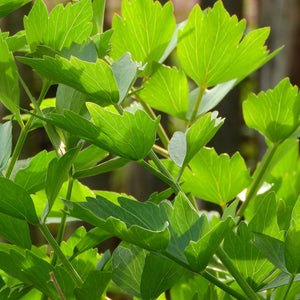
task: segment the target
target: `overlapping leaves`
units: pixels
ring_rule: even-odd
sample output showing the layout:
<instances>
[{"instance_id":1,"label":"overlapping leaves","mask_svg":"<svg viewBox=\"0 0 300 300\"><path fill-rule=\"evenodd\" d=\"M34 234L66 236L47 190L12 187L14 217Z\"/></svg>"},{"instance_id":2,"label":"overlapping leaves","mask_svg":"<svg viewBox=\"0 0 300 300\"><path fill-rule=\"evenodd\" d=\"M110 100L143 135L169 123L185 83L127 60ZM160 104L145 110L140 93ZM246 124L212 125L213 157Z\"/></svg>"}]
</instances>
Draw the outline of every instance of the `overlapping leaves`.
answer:
<instances>
[{"instance_id":1,"label":"overlapping leaves","mask_svg":"<svg viewBox=\"0 0 300 300\"><path fill-rule=\"evenodd\" d=\"M123 240L148 250L160 251L163 253L168 252L169 256L186 264L190 263L190 268L194 271L199 272L204 269L224 237L224 233L233 225L233 221L229 218L220 222L211 229L205 216L200 217L181 194L176 197L174 208L167 202L163 202L158 206L151 202L143 203L132 200L125 197L118 197L117 202L109 200L110 196L108 193L107 198L101 197L91 198L87 198L88 202L74 203L65 201L65 203L70 209L71 215L81 219L112 233ZM183 222L179 225L179 221Z\"/></svg>"},{"instance_id":2,"label":"overlapping leaves","mask_svg":"<svg viewBox=\"0 0 300 300\"><path fill-rule=\"evenodd\" d=\"M59 51L65 47L67 48L71 46L72 42L81 43L90 35L93 26L91 22L93 14L90 0L83 0L71 5L70 3L64 8L62 4L55 6L48 18L48 12L45 3L41 0L36 0L35 3L28 16L24 18L24 25L28 42L32 51L34 51L37 45L45 45L51 48Z\"/></svg>"}]
</instances>

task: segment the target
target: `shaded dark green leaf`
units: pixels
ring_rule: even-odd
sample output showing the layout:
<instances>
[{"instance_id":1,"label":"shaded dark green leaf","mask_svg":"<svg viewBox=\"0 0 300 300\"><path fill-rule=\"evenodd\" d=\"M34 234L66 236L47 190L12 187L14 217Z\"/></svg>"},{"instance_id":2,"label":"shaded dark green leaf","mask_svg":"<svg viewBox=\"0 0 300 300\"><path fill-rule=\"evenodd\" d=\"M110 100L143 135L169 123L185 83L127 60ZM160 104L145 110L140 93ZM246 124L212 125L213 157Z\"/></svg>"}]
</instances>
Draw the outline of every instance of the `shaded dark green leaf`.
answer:
<instances>
[{"instance_id":1,"label":"shaded dark green leaf","mask_svg":"<svg viewBox=\"0 0 300 300\"><path fill-rule=\"evenodd\" d=\"M0 18L2 18L18 8L22 6L31 1L32 0L2 0L0 4Z\"/></svg>"}]
</instances>

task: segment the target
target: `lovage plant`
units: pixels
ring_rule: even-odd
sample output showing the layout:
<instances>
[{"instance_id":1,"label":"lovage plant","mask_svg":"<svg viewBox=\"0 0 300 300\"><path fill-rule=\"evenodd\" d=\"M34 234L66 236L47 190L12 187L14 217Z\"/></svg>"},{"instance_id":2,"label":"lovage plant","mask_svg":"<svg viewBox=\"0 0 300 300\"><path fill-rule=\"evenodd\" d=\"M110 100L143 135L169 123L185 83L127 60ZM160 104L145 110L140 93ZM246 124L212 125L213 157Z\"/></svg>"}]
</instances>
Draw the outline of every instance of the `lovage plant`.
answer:
<instances>
[{"instance_id":1,"label":"lovage plant","mask_svg":"<svg viewBox=\"0 0 300 300\"><path fill-rule=\"evenodd\" d=\"M249 95L243 106L243 113L246 125L260 132L266 139L267 151L252 175L238 151L231 157L226 154L218 155L214 149L205 147L226 120L212 110L234 86L277 54L280 49L270 54L264 45L270 28L262 28L245 34L246 22L228 14L220 1L206 11L195 5L186 22L176 24L171 1L164 5L150 0L123 0L121 17L115 14L111 30L103 32L104 0L81 0L65 6L57 5L49 15L43 0L35 0L29 15L24 17L24 29L11 37L8 32L0 32L0 100L10 112L0 123L0 236L4 239L0 246L0 299L104 299L113 290L142 300L166 299L165 291L172 300L199 299L300 299L300 257L300 169L298 140L300 133L300 96L297 88L284 78L273 90ZM162 192L155 191L145 203L131 196L110 191L92 190L79 181L84 178L114 170L131 162L140 164L170 186ZM29 159L20 160L19 156L29 132L43 126L54 150L49 152L44 150ZM20 75L15 60L32 68L42 79L42 88L39 97L35 98ZM159 111L185 122L187 130L173 132L171 139L160 122ZM210 218L197 207L196 197L219 205L222 215ZM80 227L65 241L64 234L66 223L80 219L95 227L88 231ZM30 1L26 0L3 0L0 5L0 18ZM117 237L122 241L113 252L98 253L97 245L112 237ZM33 245L28 225L42 233L47 242L44 246ZM20 84L33 105L31 110L19 106ZM174 49L182 67L169 67L163 63ZM59 229L55 240L47 225L59 219ZM16 144L12 148L12 126L21 128ZM53 84L58 84L55 98L45 99L48 90ZM191 89L188 80L194 82L195 88Z\"/></svg>"}]
</instances>

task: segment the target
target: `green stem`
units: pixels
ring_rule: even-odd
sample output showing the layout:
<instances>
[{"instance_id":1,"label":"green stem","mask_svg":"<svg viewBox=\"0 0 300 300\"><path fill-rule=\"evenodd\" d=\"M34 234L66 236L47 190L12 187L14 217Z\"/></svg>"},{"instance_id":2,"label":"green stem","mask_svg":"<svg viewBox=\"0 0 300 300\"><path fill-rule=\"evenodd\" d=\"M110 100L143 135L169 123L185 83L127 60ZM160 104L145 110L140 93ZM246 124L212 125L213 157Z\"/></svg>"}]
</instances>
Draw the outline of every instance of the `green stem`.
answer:
<instances>
[{"instance_id":1,"label":"green stem","mask_svg":"<svg viewBox=\"0 0 300 300\"><path fill-rule=\"evenodd\" d=\"M196 270L191 269L191 266L176 257L166 250L161 252L162 255L170 259L185 268L189 270L198 274L206 279L223 290L237 299L242 300L247 300L247 298L234 290L229 286L225 284L219 280L214 276L208 272L207 271L199 272L194 271Z\"/></svg>"},{"instance_id":2,"label":"green stem","mask_svg":"<svg viewBox=\"0 0 300 300\"><path fill-rule=\"evenodd\" d=\"M181 167L176 178L176 180L178 183L184 171L185 167L186 166L181 166Z\"/></svg>"},{"instance_id":3,"label":"green stem","mask_svg":"<svg viewBox=\"0 0 300 300\"><path fill-rule=\"evenodd\" d=\"M65 211L67 208L68 207L64 206L64 210L62 211L62 215L61 220L58 231L56 241L59 246L60 246L64 235L66 225L67 215L65 212ZM73 178L69 178L67 192L66 196L66 200L70 200L71 198L72 190L74 181ZM51 265L55 266L57 261L57 257L56 253L54 253L51 260Z\"/></svg>"},{"instance_id":4,"label":"green stem","mask_svg":"<svg viewBox=\"0 0 300 300\"><path fill-rule=\"evenodd\" d=\"M195 104L191 118L191 123L194 122L197 117L198 111L204 94L206 87L205 85L201 85L198 97L197 96L197 100Z\"/></svg>"},{"instance_id":5,"label":"green stem","mask_svg":"<svg viewBox=\"0 0 300 300\"><path fill-rule=\"evenodd\" d=\"M73 279L76 285L76 286L80 287L83 283L83 281L73 266L64 254L50 232L48 228L45 223L39 223L39 228L46 239L52 248L54 252L60 260L63 265L67 271Z\"/></svg>"},{"instance_id":6,"label":"green stem","mask_svg":"<svg viewBox=\"0 0 300 300\"><path fill-rule=\"evenodd\" d=\"M14 151L7 169L5 175L6 178L10 178L11 175L14 167L18 159L29 131L30 131L31 127L32 124L35 118L33 115L31 115L25 126L22 128L16 145ZM44 81L41 93L37 102L38 106L39 106L41 102L44 98L51 84L49 81ZM29 99L33 98L32 95ZM28 91L31 96L29 89Z\"/></svg>"},{"instance_id":7,"label":"green stem","mask_svg":"<svg viewBox=\"0 0 300 300\"><path fill-rule=\"evenodd\" d=\"M267 151L260 166L259 165L259 169L258 173L251 186L245 200L241 206L237 214L237 216L242 217L245 211L251 200L255 197L265 178L266 172L267 174L268 167L277 149L278 145L279 144L272 144Z\"/></svg>"},{"instance_id":8,"label":"green stem","mask_svg":"<svg viewBox=\"0 0 300 300\"><path fill-rule=\"evenodd\" d=\"M168 136L160 122L157 129L157 131L158 135L164 147L167 149L169 144L169 140ZM151 117L154 121L157 117L152 109L149 105L142 101L140 97L137 94L136 97L141 104L143 108L150 117Z\"/></svg>"},{"instance_id":9,"label":"green stem","mask_svg":"<svg viewBox=\"0 0 300 300\"><path fill-rule=\"evenodd\" d=\"M291 275L287 288L283 297L282 300L285 300L287 297L292 285L294 281L295 276L296 275L292 274Z\"/></svg>"},{"instance_id":10,"label":"green stem","mask_svg":"<svg viewBox=\"0 0 300 300\"><path fill-rule=\"evenodd\" d=\"M254 291L249 285L242 275L240 273L231 260L225 251L220 247L219 247L216 253L219 258L230 273L235 279L247 296L249 300L259 300L259 298Z\"/></svg>"},{"instance_id":11,"label":"green stem","mask_svg":"<svg viewBox=\"0 0 300 300\"><path fill-rule=\"evenodd\" d=\"M179 184L173 177L165 167L160 160L156 155L153 150L151 150L148 155L149 155L150 159L152 159L154 163L162 174L163 174L172 181L172 186L171 186L176 194L176 195L181 192L185 197L188 202L196 211L198 211L198 207L196 202L194 198L193 197L194 201L192 203L191 201L186 195Z\"/></svg>"}]
</instances>

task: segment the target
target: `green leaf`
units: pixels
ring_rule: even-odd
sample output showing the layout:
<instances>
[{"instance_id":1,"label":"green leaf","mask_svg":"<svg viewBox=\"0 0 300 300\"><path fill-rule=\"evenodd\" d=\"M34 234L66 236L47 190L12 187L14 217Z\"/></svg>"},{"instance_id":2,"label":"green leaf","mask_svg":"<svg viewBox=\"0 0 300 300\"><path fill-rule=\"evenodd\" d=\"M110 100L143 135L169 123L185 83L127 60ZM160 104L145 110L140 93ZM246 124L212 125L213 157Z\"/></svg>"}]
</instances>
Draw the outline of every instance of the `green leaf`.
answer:
<instances>
[{"instance_id":1,"label":"green leaf","mask_svg":"<svg viewBox=\"0 0 300 300\"><path fill-rule=\"evenodd\" d=\"M36 0L28 16L24 18L24 25L28 42L32 51L34 51L37 45L45 45L60 51L64 47L68 48L71 46L72 42L81 43L90 35L92 28L92 23L90 22L92 18L92 8L90 0L82 0L72 5L69 3L64 8L62 4L55 6L48 17L47 7L42 0Z\"/></svg>"},{"instance_id":2,"label":"green leaf","mask_svg":"<svg viewBox=\"0 0 300 300\"><path fill-rule=\"evenodd\" d=\"M136 79L137 75L138 68L138 64L137 63L132 61L130 53L125 53L120 59L112 64L112 70L118 87L119 93L119 99L118 104L122 103L122 101L126 98L129 91Z\"/></svg>"},{"instance_id":3,"label":"green leaf","mask_svg":"<svg viewBox=\"0 0 300 300\"><path fill-rule=\"evenodd\" d=\"M45 220L50 211L59 192L63 184L68 178L69 173L72 165L79 151L78 147L70 150L61 157L59 159L55 158L50 162L47 171L45 189L47 196L48 202L46 206L43 214L42 219Z\"/></svg>"},{"instance_id":4,"label":"green leaf","mask_svg":"<svg viewBox=\"0 0 300 300\"><path fill-rule=\"evenodd\" d=\"M300 255L299 251L300 243L300 197L298 197L298 199L293 209L289 229L288 229L285 241L285 249L284 247L286 266L289 272L293 274L297 274L300 273Z\"/></svg>"},{"instance_id":5,"label":"green leaf","mask_svg":"<svg viewBox=\"0 0 300 300\"><path fill-rule=\"evenodd\" d=\"M117 84L115 81L111 68L102 60L98 59L96 63L87 62L80 60L76 57L72 57L68 60L62 57L56 55L56 57L54 58L46 56L42 59L38 58L18 57L18 60L30 66L43 76L57 83L61 83L69 86L88 95L88 99L100 105L105 106L119 102L119 94Z\"/></svg>"},{"instance_id":6,"label":"green leaf","mask_svg":"<svg viewBox=\"0 0 300 300\"><path fill-rule=\"evenodd\" d=\"M140 286L140 290L141 298L147 300L156 299L164 292L173 286L178 279L184 274L185 270L184 268L172 261L164 258L153 253L150 253L146 255Z\"/></svg>"},{"instance_id":7,"label":"green leaf","mask_svg":"<svg viewBox=\"0 0 300 300\"><path fill-rule=\"evenodd\" d=\"M0 99L4 106L13 114L14 114L17 120L20 124L22 123L18 107L19 103L20 92L18 78L18 70L14 58L12 54L9 50L8 46L6 42L3 38L1 34L1 29L0 32L0 55L1 59L0 68L0 80L1 84L0 91Z\"/></svg>"},{"instance_id":8,"label":"green leaf","mask_svg":"<svg viewBox=\"0 0 300 300\"><path fill-rule=\"evenodd\" d=\"M123 243L113 252L112 261L112 267L114 271L113 278L114 283L124 291L135 297L141 298L140 291L140 284L144 266L145 262L145 258L148 252L138 247L124 243Z\"/></svg>"},{"instance_id":9,"label":"green leaf","mask_svg":"<svg viewBox=\"0 0 300 300\"><path fill-rule=\"evenodd\" d=\"M58 266L55 266L53 274L62 293L66 299L74 300L75 299L74 294L74 290L75 286L74 282L72 278L66 270L62 267L57 265Z\"/></svg>"},{"instance_id":10,"label":"green leaf","mask_svg":"<svg viewBox=\"0 0 300 300\"><path fill-rule=\"evenodd\" d=\"M32 0L2 0L0 4L0 18L2 18L15 10L20 7L31 1Z\"/></svg>"},{"instance_id":11,"label":"green leaf","mask_svg":"<svg viewBox=\"0 0 300 300\"><path fill-rule=\"evenodd\" d=\"M162 111L178 118L185 120L188 107L188 88L187 79L183 71L175 68L171 68L163 65L157 64L153 64L153 73L150 78L143 85L144 89L139 92L139 95L143 101L147 103L152 107L160 111Z\"/></svg>"},{"instance_id":12,"label":"green leaf","mask_svg":"<svg viewBox=\"0 0 300 300\"><path fill-rule=\"evenodd\" d=\"M56 220L50 218L59 218L59 223L62 215L62 210L64 209L64 205L60 199L65 198L67 193L68 185L67 181L63 183L63 184L55 200L50 213L47 219L47 224ZM73 184L71 199L72 201L77 202L83 201L87 197L92 197L96 195L87 187L78 181L74 179ZM47 196L45 190L41 190L31 195L32 199L33 199L36 210L38 217L41 217L45 208L48 202Z\"/></svg>"},{"instance_id":13,"label":"green leaf","mask_svg":"<svg viewBox=\"0 0 300 300\"><path fill-rule=\"evenodd\" d=\"M110 44L111 39L113 32L112 28L111 30L104 31L104 33L98 34L92 37L94 43L98 54L98 58L102 59L107 55L109 54L111 45Z\"/></svg>"},{"instance_id":14,"label":"green leaf","mask_svg":"<svg viewBox=\"0 0 300 300\"><path fill-rule=\"evenodd\" d=\"M138 247L122 243L114 252L112 258L112 266L114 271L113 280L122 290L132 295L146 300L155 299L162 293L172 286L183 274L185 270L184 268L169 260L157 255L144 250Z\"/></svg>"},{"instance_id":15,"label":"green leaf","mask_svg":"<svg viewBox=\"0 0 300 300\"><path fill-rule=\"evenodd\" d=\"M143 159L150 151L155 141L156 129L160 119L152 120L143 110L138 110L133 114L125 111L122 116L112 113L93 103L88 103L87 106L97 127L101 130L100 137L104 144L102 148L107 150L112 153L128 159L135 160Z\"/></svg>"},{"instance_id":16,"label":"green leaf","mask_svg":"<svg viewBox=\"0 0 300 300\"><path fill-rule=\"evenodd\" d=\"M11 180L1 177L0 178L0 191L1 189L0 198L0 212L22 220L25 220L30 223L35 225L39 225L39 220L36 214L34 205L32 200L26 190L12 182Z\"/></svg>"},{"instance_id":17,"label":"green leaf","mask_svg":"<svg viewBox=\"0 0 300 300\"><path fill-rule=\"evenodd\" d=\"M31 249L31 240L29 231L28 224L23 220L18 219L2 213L0 213L0 236L11 243L12 243L23 248L30 249Z\"/></svg>"},{"instance_id":18,"label":"green leaf","mask_svg":"<svg viewBox=\"0 0 300 300\"><path fill-rule=\"evenodd\" d=\"M206 297L206 293L209 287L209 283L204 277L196 275L197 274L191 273L187 273L171 288L170 292L171 298L173 300L192 299L195 300L206 299L210 299L208 298L204 298ZM195 294L197 295L195 299Z\"/></svg>"},{"instance_id":19,"label":"green leaf","mask_svg":"<svg viewBox=\"0 0 300 300\"><path fill-rule=\"evenodd\" d=\"M93 32L96 33L98 32L101 33L103 32L103 27L105 15L105 8L106 0L94 0L92 4L93 12L93 21L94 25Z\"/></svg>"},{"instance_id":20,"label":"green leaf","mask_svg":"<svg viewBox=\"0 0 300 300\"><path fill-rule=\"evenodd\" d=\"M258 233L262 233L278 239L283 240L283 232L280 232L277 221L277 209L275 193L270 191L263 199L261 199L260 204L256 209L254 217L251 220L248 227L250 231Z\"/></svg>"},{"instance_id":21,"label":"green leaf","mask_svg":"<svg viewBox=\"0 0 300 300\"><path fill-rule=\"evenodd\" d=\"M87 202L76 203L64 201L66 205L70 208L70 213L71 215L105 230L126 241L147 249L153 249L157 250L166 248L169 242L169 233L166 224L167 220L163 213L158 206L150 202L145 203L141 203L121 196L117 198L118 203L116 204L101 196L97 196L95 199L91 198L87 198ZM111 194L107 194L108 198Z\"/></svg>"},{"instance_id":22,"label":"green leaf","mask_svg":"<svg viewBox=\"0 0 300 300\"><path fill-rule=\"evenodd\" d=\"M122 11L123 21L118 15L114 15L112 27L114 29L114 33L112 37L112 49L110 55L115 60L119 59L125 52L130 52L134 61L142 62L143 66L147 62L150 70L153 62L158 62L162 56L170 41L175 28L175 19L173 13L173 6L171 2L169 2L162 7L159 2L154 2L151 0L137 0L129 1L127 0L122 2Z\"/></svg>"},{"instance_id":23,"label":"green leaf","mask_svg":"<svg viewBox=\"0 0 300 300\"><path fill-rule=\"evenodd\" d=\"M18 171L15 178L15 183L21 186L30 194L32 194L44 188L46 179L47 168L50 161L56 157L55 151L49 152L44 150L39 153L31 159L29 166L25 168Z\"/></svg>"},{"instance_id":24,"label":"green leaf","mask_svg":"<svg viewBox=\"0 0 300 300\"><path fill-rule=\"evenodd\" d=\"M121 157L115 157L111 159L99 164L99 165L90 168L77 171L73 174L74 179L75 178L83 178L97 175L113 171L124 166L130 162L129 160Z\"/></svg>"},{"instance_id":25,"label":"green leaf","mask_svg":"<svg viewBox=\"0 0 300 300\"><path fill-rule=\"evenodd\" d=\"M224 238L226 233L230 231L234 224L233 220L231 218L227 218L225 221L221 221L217 224L209 231L205 234L197 241L191 241L188 246L184 251L184 253L188 261L191 268L197 273L204 270L220 245Z\"/></svg>"},{"instance_id":26,"label":"green leaf","mask_svg":"<svg viewBox=\"0 0 300 300\"><path fill-rule=\"evenodd\" d=\"M285 261L285 255L284 251L285 246L284 242L281 241L277 239L261 233L254 233L254 239L253 243L258 250L276 267L278 268L284 272L288 272Z\"/></svg>"},{"instance_id":27,"label":"green leaf","mask_svg":"<svg viewBox=\"0 0 300 300\"><path fill-rule=\"evenodd\" d=\"M23 30L22 30L13 35L14 36L9 36L6 38L5 39L7 43L8 47L11 52L17 52L15 51L23 52L27 52L29 47L28 48L25 31Z\"/></svg>"},{"instance_id":28,"label":"green leaf","mask_svg":"<svg viewBox=\"0 0 300 300\"><path fill-rule=\"evenodd\" d=\"M172 38L164 52L162 56L158 62L161 64L165 61L175 48L176 48L178 40L178 32L179 30L183 30L187 22L187 20L184 21L176 25Z\"/></svg>"},{"instance_id":29,"label":"green leaf","mask_svg":"<svg viewBox=\"0 0 300 300\"><path fill-rule=\"evenodd\" d=\"M111 280L112 274L111 272L106 272L95 270L90 272L82 287L78 288L75 289L75 293L76 297L77 300L96 300L100 299L106 288L110 280Z\"/></svg>"},{"instance_id":30,"label":"green leaf","mask_svg":"<svg viewBox=\"0 0 300 300\"><path fill-rule=\"evenodd\" d=\"M236 83L236 79L230 81L219 84L214 87L210 89L206 89L201 100L201 102L197 113L196 116L197 117L209 111L219 104L228 93L235 85ZM193 111L194 108L198 97L199 96L200 88L195 89L189 93L188 102L189 104L186 118L189 120L191 119Z\"/></svg>"},{"instance_id":31,"label":"green leaf","mask_svg":"<svg viewBox=\"0 0 300 300\"><path fill-rule=\"evenodd\" d=\"M1 139L0 148L0 171L2 171L5 167L9 160L11 154L12 146L12 126L11 122L7 122L3 124L0 124L0 141Z\"/></svg>"},{"instance_id":32,"label":"green leaf","mask_svg":"<svg viewBox=\"0 0 300 300\"><path fill-rule=\"evenodd\" d=\"M204 146L209 142L221 126L223 123L223 119L219 118L214 114L209 113L204 116L195 122L184 134L181 132L175 132L168 146L168 150L170 155L173 160L179 167L183 167L187 166L190 161L201 149Z\"/></svg>"},{"instance_id":33,"label":"green leaf","mask_svg":"<svg viewBox=\"0 0 300 300\"><path fill-rule=\"evenodd\" d=\"M112 234L107 232L100 228L96 227L87 232L83 238L78 242L74 248L73 253L73 255L77 255L91 248L95 247L102 242L112 237Z\"/></svg>"},{"instance_id":34,"label":"green leaf","mask_svg":"<svg viewBox=\"0 0 300 300\"><path fill-rule=\"evenodd\" d=\"M60 298L56 290L52 281L50 281L50 277L49 273L53 271L53 267L48 263L31 252L27 250L22 254L18 251L12 250L8 253L0 251L0 268L8 274L29 285L33 285L34 287L50 297L55 300L59 300Z\"/></svg>"},{"instance_id":35,"label":"green leaf","mask_svg":"<svg viewBox=\"0 0 300 300\"><path fill-rule=\"evenodd\" d=\"M199 6L194 7L183 30L179 33L178 40L178 56L182 66L186 73L200 86L209 87L238 78L243 78L256 69L265 61L268 53L264 44L269 34L269 28L262 28L249 33L241 41L246 24L245 20L238 22L236 15L231 17L224 8L222 2L218 0L213 8L203 12Z\"/></svg>"},{"instance_id":36,"label":"green leaf","mask_svg":"<svg viewBox=\"0 0 300 300\"><path fill-rule=\"evenodd\" d=\"M188 172L184 173L183 178L187 182L182 186L185 190L190 191L197 197L220 205L225 208L226 203L238 195L243 189L247 187L250 182L250 178L249 171L246 167L244 160L239 153L235 153L231 158L226 154L221 154L219 157L213 148L203 148L189 163L193 173Z\"/></svg>"},{"instance_id":37,"label":"green leaf","mask_svg":"<svg viewBox=\"0 0 300 300\"><path fill-rule=\"evenodd\" d=\"M279 274L276 278L261 289L261 290L265 290L272 289L288 284L290 280L290 274L286 273L282 272L284 273ZM300 281L300 274L299 274L295 276L294 282ZM290 297L290 294L289 295Z\"/></svg>"},{"instance_id":38,"label":"green leaf","mask_svg":"<svg viewBox=\"0 0 300 300\"><path fill-rule=\"evenodd\" d=\"M254 94L250 94L247 100L243 104L243 112L245 121L248 126L257 130L260 132L273 143L278 143L290 137L299 125L300 121L299 119L300 113L300 98L297 87L291 85L288 78L281 81L273 90L269 90L265 93L261 92L256 97Z\"/></svg>"},{"instance_id":39,"label":"green leaf","mask_svg":"<svg viewBox=\"0 0 300 300\"><path fill-rule=\"evenodd\" d=\"M100 161L101 161L106 158L108 154L107 151L93 145L90 145L79 152L74 162L74 167L75 171L82 170L84 169L93 167L95 165Z\"/></svg>"},{"instance_id":40,"label":"green leaf","mask_svg":"<svg viewBox=\"0 0 300 300\"><path fill-rule=\"evenodd\" d=\"M238 227L236 232L230 231L232 232L228 233L224 240L224 249L238 270L243 276L251 287L255 290L259 287L260 283L269 275L273 268L273 266L263 255L251 242L251 233L246 224L243 221Z\"/></svg>"},{"instance_id":41,"label":"green leaf","mask_svg":"<svg viewBox=\"0 0 300 300\"><path fill-rule=\"evenodd\" d=\"M184 249L189 245L191 241L197 242L203 235L209 231L209 225L207 219L204 214L200 217L198 213L191 207L182 194L178 194L175 200L175 202L172 210L169 209L168 217L169 223L169 229L171 237L170 242L168 246L167 251L180 260L187 263L186 257L184 255Z\"/></svg>"}]
</instances>

